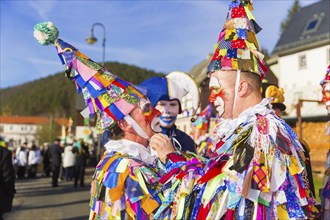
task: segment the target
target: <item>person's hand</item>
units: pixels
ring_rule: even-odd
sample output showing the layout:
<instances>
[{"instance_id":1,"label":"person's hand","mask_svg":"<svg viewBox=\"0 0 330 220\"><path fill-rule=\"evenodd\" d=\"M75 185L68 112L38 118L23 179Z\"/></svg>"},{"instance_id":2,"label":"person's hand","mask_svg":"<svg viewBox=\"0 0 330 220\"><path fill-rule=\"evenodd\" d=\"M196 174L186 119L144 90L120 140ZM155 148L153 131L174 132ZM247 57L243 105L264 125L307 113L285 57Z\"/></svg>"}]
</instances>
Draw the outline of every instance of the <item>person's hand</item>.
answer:
<instances>
[{"instance_id":1,"label":"person's hand","mask_svg":"<svg viewBox=\"0 0 330 220\"><path fill-rule=\"evenodd\" d=\"M165 135L160 133L156 133L158 134L154 134L150 139L150 141L149 143L151 148L155 150L156 151L159 158L163 163L166 163L166 156L170 153L175 152L175 150L172 144L170 139Z\"/></svg>"}]
</instances>

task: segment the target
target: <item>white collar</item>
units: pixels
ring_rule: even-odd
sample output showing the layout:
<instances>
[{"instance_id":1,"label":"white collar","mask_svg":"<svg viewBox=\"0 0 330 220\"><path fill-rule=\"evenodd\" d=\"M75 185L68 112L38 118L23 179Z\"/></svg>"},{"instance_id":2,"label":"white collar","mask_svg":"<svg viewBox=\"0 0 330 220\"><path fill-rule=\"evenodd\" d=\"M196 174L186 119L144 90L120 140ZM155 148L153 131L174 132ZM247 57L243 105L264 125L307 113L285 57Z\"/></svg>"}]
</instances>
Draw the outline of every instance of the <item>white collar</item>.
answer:
<instances>
[{"instance_id":1,"label":"white collar","mask_svg":"<svg viewBox=\"0 0 330 220\"><path fill-rule=\"evenodd\" d=\"M116 151L122 154L127 154L132 157L146 162L151 165L156 158L156 157L151 155L149 146L147 147L144 146L140 144L139 143L124 139L120 139L122 140L111 140L105 144L105 146L106 150L110 152L112 151Z\"/></svg>"},{"instance_id":2,"label":"white collar","mask_svg":"<svg viewBox=\"0 0 330 220\"><path fill-rule=\"evenodd\" d=\"M261 102L254 106L247 109L240 114L237 118L231 119L220 119L220 122L217 124L216 128L218 136L221 138L226 134L234 129L235 129L241 124L246 122L255 121L257 117L256 114L265 115L267 115L273 112L274 112L274 110L266 107L268 106L266 105L270 105L269 99L265 98L261 101Z\"/></svg>"}]
</instances>

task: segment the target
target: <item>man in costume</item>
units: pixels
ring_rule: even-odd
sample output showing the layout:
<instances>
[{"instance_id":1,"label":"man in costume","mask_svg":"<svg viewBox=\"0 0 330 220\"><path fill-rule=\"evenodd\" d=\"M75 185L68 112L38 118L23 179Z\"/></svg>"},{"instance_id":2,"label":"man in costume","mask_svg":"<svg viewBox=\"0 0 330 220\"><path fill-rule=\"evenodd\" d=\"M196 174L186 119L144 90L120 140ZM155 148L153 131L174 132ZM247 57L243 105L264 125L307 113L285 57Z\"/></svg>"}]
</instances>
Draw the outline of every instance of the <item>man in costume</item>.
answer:
<instances>
[{"instance_id":1,"label":"man in costume","mask_svg":"<svg viewBox=\"0 0 330 220\"><path fill-rule=\"evenodd\" d=\"M158 116L159 112L153 109L148 99L128 82L121 79L87 57L72 46L58 38L58 29L50 22L36 24L34 34L39 43L43 45L55 44L61 62L67 66L66 74L69 79L75 82L78 92L82 92L87 106L81 113L84 117L99 115L98 126L101 130L110 129L112 139L105 145L106 151L97 166L91 186L90 213L90 219L150 219L153 213L161 203L163 198L157 191L160 174L155 166L157 158L151 156L148 141L157 142L157 138L161 138L168 148L163 147L157 152L161 158L165 158L166 154L174 150L169 139L161 134L151 138L155 131L160 131Z\"/></svg>"},{"instance_id":2,"label":"man in costume","mask_svg":"<svg viewBox=\"0 0 330 220\"><path fill-rule=\"evenodd\" d=\"M172 218L209 219L278 219L293 219L310 217L315 208L313 204L315 200L311 196L308 182L304 182L303 175L306 170L303 158L303 149L296 135L284 121L276 115L267 99L263 99L260 92L261 84L261 79L267 71L263 61L263 56L259 51L258 41L255 35L261 30L251 12L253 4L248 0L233 0L230 4L226 21L215 46L214 55L208 67L208 74L210 78L209 87L211 91L209 99L215 106L221 118L216 128L217 135L220 140L213 147L214 157L207 161L192 159L183 155L168 154L167 160L173 162L167 171L174 173L175 178L163 178L159 181L172 186L172 190L166 198L171 197L175 200L168 199L157 212L161 210L166 210L165 204L171 204L172 212L168 215ZM191 197L195 197L190 205L186 203Z\"/></svg>"},{"instance_id":3,"label":"man in costume","mask_svg":"<svg viewBox=\"0 0 330 220\"><path fill-rule=\"evenodd\" d=\"M326 158L325 172L324 175L322 191L321 198L321 204L323 211L323 219L327 219L330 215L330 150L329 148ZM330 65L329 65L326 72L324 79L320 82L320 84L322 88L322 92L323 96L322 97L322 101L326 106L327 111L329 116L330 116ZM330 133L330 121L328 121L326 129L327 129L326 134L329 135Z\"/></svg>"},{"instance_id":4,"label":"man in costume","mask_svg":"<svg viewBox=\"0 0 330 220\"><path fill-rule=\"evenodd\" d=\"M177 119L178 114L182 113L182 98L188 94L192 95L192 100L193 104L192 109L192 114L196 114L195 113L199 105L199 91L197 86L194 80L190 76L183 72L174 71L170 73L164 77L152 77L146 80L139 85L141 88L145 90L146 95L151 102L154 108L161 112L160 120L160 124L162 131L162 133L167 135L171 140L176 149L184 151L196 152L196 148L194 140L187 134L176 127L175 123Z\"/></svg>"}]
</instances>

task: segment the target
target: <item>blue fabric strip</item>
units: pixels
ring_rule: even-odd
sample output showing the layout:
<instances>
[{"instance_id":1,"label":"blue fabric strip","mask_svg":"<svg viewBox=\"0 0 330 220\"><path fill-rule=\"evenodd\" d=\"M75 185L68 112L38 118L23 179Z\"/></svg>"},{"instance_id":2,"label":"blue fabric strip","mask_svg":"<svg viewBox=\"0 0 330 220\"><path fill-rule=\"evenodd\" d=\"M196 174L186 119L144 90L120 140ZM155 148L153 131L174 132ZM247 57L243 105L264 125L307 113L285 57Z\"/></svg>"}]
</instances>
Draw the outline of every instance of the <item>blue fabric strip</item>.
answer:
<instances>
[{"instance_id":1,"label":"blue fabric strip","mask_svg":"<svg viewBox=\"0 0 330 220\"><path fill-rule=\"evenodd\" d=\"M118 121L125 117L125 115L119 110L115 104L111 104L109 107L110 112L116 117L117 121Z\"/></svg>"}]
</instances>

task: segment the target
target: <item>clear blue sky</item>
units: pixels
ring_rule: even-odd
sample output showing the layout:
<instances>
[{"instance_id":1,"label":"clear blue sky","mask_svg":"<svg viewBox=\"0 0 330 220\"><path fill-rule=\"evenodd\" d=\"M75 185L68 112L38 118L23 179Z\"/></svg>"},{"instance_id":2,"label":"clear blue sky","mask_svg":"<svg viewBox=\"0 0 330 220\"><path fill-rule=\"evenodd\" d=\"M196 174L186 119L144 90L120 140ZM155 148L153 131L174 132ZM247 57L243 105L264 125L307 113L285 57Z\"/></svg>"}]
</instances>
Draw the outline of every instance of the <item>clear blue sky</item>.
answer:
<instances>
[{"instance_id":1,"label":"clear blue sky","mask_svg":"<svg viewBox=\"0 0 330 220\"><path fill-rule=\"evenodd\" d=\"M170 0L166 1L86 1L69 0L17 1L1 0L1 27L1 39L0 88L5 88L45 77L64 70L53 46L40 46L33 36L33 28L36 23L51 20L60 31L60 38L76 47L82 52L97 62L102 62L102 46L103 30L96 25L94 32L99 41L92 45L85 44L85 38L89 35L92 24L100 21L106 28L106 47L105 60L131 64L148 69L166 73L176 70L188 72L211 52L224 22L230 0L212 1L195 0L191 1ZM289 8L293 5L293 0L254 0L254 14L258 23L263 29L258 35L259 43L271 53L279 37L280 23L286 18ZM305 6L317 2L317 0L300 0L301 5Z\"/></svg>"}]
</instances>

